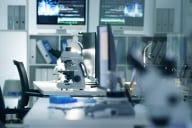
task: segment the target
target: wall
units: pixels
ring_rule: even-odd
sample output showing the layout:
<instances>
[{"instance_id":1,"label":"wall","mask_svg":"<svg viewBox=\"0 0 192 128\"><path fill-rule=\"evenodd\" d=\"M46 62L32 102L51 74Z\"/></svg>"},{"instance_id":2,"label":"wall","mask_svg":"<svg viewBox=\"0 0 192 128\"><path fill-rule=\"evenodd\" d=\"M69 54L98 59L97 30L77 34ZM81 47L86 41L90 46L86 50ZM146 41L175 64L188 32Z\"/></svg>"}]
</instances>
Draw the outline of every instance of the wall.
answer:
<instances>
[{"instance_id":1,"label":"wall","mask_svg":"<svg viewBox=\"0 0 192 128\"><path fill-rule=\"evenodd\" d=\"M97 31L96 28L98 26L99 22L99 8L100 0L89 0L89 11L88 15L89 19L88 22L89 20L88 25L88 31L91 32L96 32Z\"/></svg>"},{"instance_id":2,"label":"wall","mask_svg":"<svg viewBox=\"0 0 192 128\"><path fill-rule=\"evenodd\" d=\"M182 10L183 10L182 14L182 18L181 19L183 20L182 25L182 31L184 35L188 35L192 33L192 27L191 23L192 19L192 1L190 0L183 0L182 3Z\"/></svg>"},{"instance_id":3,"label":"wall","mask_svg":"<svg viewBox=\"0 0 192 128\"><path fill-rule=\"evenodd\" d=\"M36 0L28 0L28 32L29 34L44 33L54 33L57 32L53 29L47 28L38 28L36 24Z\"/></svg>"},{"instance_id":4,"label":"wall","mask_svg":"<svg viewBox=\"0 0 192 128\"><path fill-rule=\"evenodd\" d=\"M16 67L13 63L13 59L19 60L24 62L25 67L27 63L27 34L26 32L18 31L17 32L13 31L0 31L1 46L0 49L1 52L0 57L1 62L0 65L1 70L0 77L0 83L1 87L4 83L4 80L9 79L19 79L18 73L16 69Z\"/></svg>"},{"instance_id":5,"label":"wall","mask_svg":"<svg viewBox=\"0 0 192 128\"><path fill-rule=\"evenodd\" d=\"M26 0L0 0L0 14L1 18L0 23L0 30L7 30L7 6L10 5L26 5Z\"/></svg>"},{"instance_id":6,"label":"wall","mask_svg":"<svg viewBox=\"0 0 192 128\"><path fill-rule=\"evenodd\" d=\"M14 60L12 59L16 59L24 62L25 65L27 65L27 32L25 31L7 31L7 24L8 20L7 13L8 8L7 10L8 5L26 5L26 0L0 0L0 13L1 17L0 24L0 35L1 43L0 52L1 50L0 58L1 62L0 65L1 69L0 80L0 85L3 86L4 84L4 80L9 79L19 79L18 73L12 61ZM26 13L27 15L27 12Z\"/></svg>"},{"instance_id":7,"label":"wall","mask_svg":"<svg viewBox=\"0 0 192 128\"><path fill-rule=\"evenodd\" d=\"M153 25L151 24L154 24L154 16L155 4L155 0L145 0L146 4L145 2L145 12L144 16L145 14L144 23L144 32L143 30L142 34L148 36L146 35L151 36L154 34L153 31Z\"/></svg>"}]
</instances>

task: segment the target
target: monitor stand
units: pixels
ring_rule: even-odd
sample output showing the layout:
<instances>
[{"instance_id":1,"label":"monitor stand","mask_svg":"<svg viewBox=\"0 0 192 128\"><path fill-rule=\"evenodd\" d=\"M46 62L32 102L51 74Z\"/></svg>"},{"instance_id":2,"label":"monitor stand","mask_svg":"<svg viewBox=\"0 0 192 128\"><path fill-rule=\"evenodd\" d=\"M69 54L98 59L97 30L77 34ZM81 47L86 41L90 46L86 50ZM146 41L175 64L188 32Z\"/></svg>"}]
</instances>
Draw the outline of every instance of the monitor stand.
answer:
<instances>
[{"instance_id":1,"label":"monitor stand","mask_svg":"<svg viewBox=\"0 0 192 128\"><path fill-rule=\"evenodd\" d=\"M67 32L67 30L66 29L58 28L60 29L56 29L56 33L59 34L66 34Z\"/></svg>"}]
</instances>

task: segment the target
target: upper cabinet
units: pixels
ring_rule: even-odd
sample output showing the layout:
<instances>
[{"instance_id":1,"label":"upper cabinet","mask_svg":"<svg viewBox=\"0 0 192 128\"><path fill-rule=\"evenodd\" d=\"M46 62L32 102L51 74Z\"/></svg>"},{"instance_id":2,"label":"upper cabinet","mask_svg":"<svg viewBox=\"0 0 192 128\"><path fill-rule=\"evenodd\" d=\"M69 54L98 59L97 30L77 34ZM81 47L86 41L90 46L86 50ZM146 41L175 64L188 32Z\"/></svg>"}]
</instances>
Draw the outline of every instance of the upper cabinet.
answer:
<instances>
[{"instance_id":1,"label":"upper cabinet","mask_svg":"<svg viewBox=\"0 0 192 128\"><path fill-rule=\"evenodd\" d=\"M156 0L155 10L154 23L154 34L164 34L166 35L168 33L181 33L181 24L182 20L181 18L182 10L181 6L182 4L182 0Z\"/></svg>"},{"instance_id":2,"label":"upper cabinet","mask_svg":"<svg viewBox=\"0 0 192 128\"><path fill-rule=\"evenodd\" d=\"M175 20L174 22L175 14L175 9L171 8L157 8L156 11L156 16L155 29L155 33L161 34L162 33L173 33L174 31L174 24Z\"/></svg>"},{"instance_id":3,"label":"upper cabinet","mask_svg":"<svg viewBox=\"0 0 192 128\"><path fill-rule=\"evenodd\" d=\"M1 19L0 22L0 30L27 30L27 20L26 16L27 12L26 6L27 4L27 0L1 0L0 3L0 13L2 21Z\"/></svg>"}]
</instances>

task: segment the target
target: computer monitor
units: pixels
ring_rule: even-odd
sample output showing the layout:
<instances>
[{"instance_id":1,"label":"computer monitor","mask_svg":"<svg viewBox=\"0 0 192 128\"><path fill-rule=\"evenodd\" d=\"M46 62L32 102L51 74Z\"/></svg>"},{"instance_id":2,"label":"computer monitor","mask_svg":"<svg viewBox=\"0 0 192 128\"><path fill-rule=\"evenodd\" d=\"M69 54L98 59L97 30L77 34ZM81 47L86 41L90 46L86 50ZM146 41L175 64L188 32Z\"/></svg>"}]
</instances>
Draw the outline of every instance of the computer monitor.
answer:
<instances>
[{"instance_id":1,"label":"computer monitor","mask_svg":"<svg viewBox=\"0 0 192 128\"><path fill-rule=\"evenodd\" d=\"M136 28L136 30L138 29L142 29L144 25L144 16L145 4L145 0L100 0L100 10L99 21L99 25L111 24L114 31L121 30L131 29Z\"/></svg>"},{"instance_id":2,"label":"computer monitor","mask_svg":"<svg viewBox=\"0 0 192 128\"><path fill-rule=\"evenodd\" d=\"M86 31L84 30L86 27L86 11L87 1L85 0L36 0L36 22L38 26L39 27L50 26L48 27L59 29L61 28L78 29L81 31Z\"/></svg>"},{"instance_id":3,"label":"computer monitor","mask_svg":"<svg viewBox=\"0 0 192 128\"><path fill-rule=\"evenodd\" d=\"M111 28L112 27L108 24L109 25L98 26L97 29L97 35L98 39L96 45L96 78L98 78L99 84L100 87L106 89L110 89L109 83L111 79L110 80L111 73L115 73L116 69L116 53L114 39ZM114 78L113 80L115 80Z\"/></svg>"}]
</instances>

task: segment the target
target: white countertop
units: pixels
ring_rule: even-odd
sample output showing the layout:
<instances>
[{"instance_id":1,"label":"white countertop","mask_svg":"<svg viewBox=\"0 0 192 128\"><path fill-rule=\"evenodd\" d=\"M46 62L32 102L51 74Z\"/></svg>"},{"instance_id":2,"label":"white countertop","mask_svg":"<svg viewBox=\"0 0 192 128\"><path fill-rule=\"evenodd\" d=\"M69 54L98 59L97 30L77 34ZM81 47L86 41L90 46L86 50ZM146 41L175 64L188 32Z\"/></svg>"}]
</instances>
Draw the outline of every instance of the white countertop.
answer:
<instances>
[{"instance_id":1,"label":"white countertop","mask_svg":"<svg viewBox=\"0 0 192 128\"><path fill-rule=\"evenodd\" d=\"M28 128L40 128L44 127L49 128L61 128L65 127L70 128L75 128L79 127L86 128L105 128L103 127L110 128L115 128L119 127L124 128L128 128L128 126L132 127L136 124L145 124L147 123L147 119L143 118L137 118L137 119L133 116L105 116L97 117L93 118L88 116L88 117L84 115L84 110L82 109L75 109L72 111L68 111L64 113L62 110L53 109L49 109L48 107L54 105L49 103L49 98L39 98L39 100L37 101L29 112L24 119L24 126Z\"/></svg>"}]
</instances>

